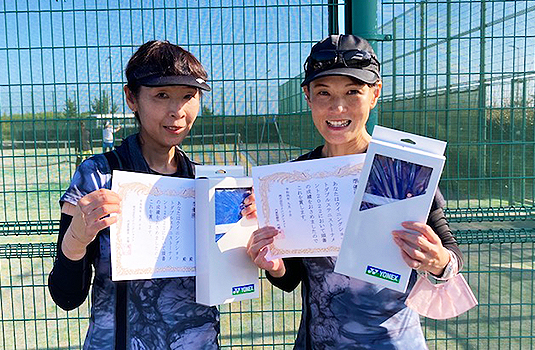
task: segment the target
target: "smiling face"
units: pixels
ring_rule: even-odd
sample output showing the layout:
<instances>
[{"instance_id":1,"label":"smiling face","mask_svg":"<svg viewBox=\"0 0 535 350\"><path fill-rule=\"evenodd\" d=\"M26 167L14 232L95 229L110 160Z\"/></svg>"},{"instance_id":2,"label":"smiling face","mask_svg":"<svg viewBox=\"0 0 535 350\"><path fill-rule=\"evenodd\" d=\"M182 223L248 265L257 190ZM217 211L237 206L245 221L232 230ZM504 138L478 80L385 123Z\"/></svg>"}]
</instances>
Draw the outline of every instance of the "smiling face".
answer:
<instances>
[{"instance_id":1,"label":"smiling face","mask_svg":"<svg viewBox=\"0 0 535 350\"><path fill-rule=\"evenodd\" d=\"M359 153L366 150L370 137L365 128L370 112L376 105L382 85L380 80L372 87L345 76L326 76L312 81L309 86L303 88L309 106L311 110L314 124L325 140L324 155L329 156Z\"/></svg>"},{"instance_id":2,"label":"smiling face","mask_svg":"<svg viewBox=\"0 0 535 350\"><path fill-rule=\"evenodd\" d=\"M180 144L190 131L199 111L200 105L200 93L196 88L187 86L171 86L151 87L141 86L139 92L135 95L125 86L125 92L128 105L131 110L138 113L140 124L140 136L142 140L142 150L153 152L165 152L174 154L174 146Z\"/></svg>"}]
</instances>

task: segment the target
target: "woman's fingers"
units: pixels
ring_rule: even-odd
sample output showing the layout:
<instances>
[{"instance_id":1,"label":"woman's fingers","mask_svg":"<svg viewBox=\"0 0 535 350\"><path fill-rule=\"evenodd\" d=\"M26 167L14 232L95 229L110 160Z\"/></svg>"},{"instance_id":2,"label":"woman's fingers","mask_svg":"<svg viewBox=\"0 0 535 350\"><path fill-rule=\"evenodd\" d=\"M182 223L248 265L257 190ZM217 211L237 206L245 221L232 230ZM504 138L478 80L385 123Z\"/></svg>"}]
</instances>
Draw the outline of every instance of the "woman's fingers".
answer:
<instances>
[{"instance_id":1,"label":"woman's fingers","mask_svg":"<svg viewBox=\"0 0 535 350\"><path fill-rule=\"evenodd\" d=\"M402 257L405 262L410 268L418 270L419 269L421 269L422 265L423 264L419 261L414 259L410 256L404 251L403 250L401 251Z\"/></svg>"},{"instance_id":2,"label":"woman's fingers","mask_svg":"<svg viewBox=\"0 0 535 350\"><path fill-rule=\"evenodd\" d=\"M274 277L282 277L285 273L285 269L284 262L280 259L266 260L266 256L268 252L267 246L261 250L257 256L253 261L258 267L267 271Z\"/></svg>"},{"instance_id":3,"label":"woman's fingers","mask_svg":"<svg viewBox=\"0 0 535 350\"><path fill-rule=\"evenodd\" d=\"M420 270L424 271L429 269L430 264L435 260L430 257L428 253L421 250L417 247L408 244L398 237L394 236L394 240L401 250L401 254L403 259L408 266L413 269Z\"/></svg>"},{"instance_id":4,"label":"woman's fingers","mask_svg":"<svg viewBox=\"0 0 535 350\"><path fill-rule=\"evenodd\" d=\"M433 244L441 243L440 239L430 226L422 222L408 221L402 223L402 225L405 229L415 231L424 235L427 239L427 240Z\"/></svg>"},{"instance_id":5,"label":"woman's fingers","mask_svg":"<svg viewBox=\"0 0 535 350\"><path fill-rule=\"evenodd\" d=\"M402 223L402 226L407 230L399 230L393 231L394 236L396 236L401 239L414 248L423 251L427 251L432 250L434 246L442 246L440 239L432 229L430 226L424 223L407 221Z\"/></svg>"},{"instance_id":6,"label":"woman's fingers","mask_svg":"<svg viewBox=\"0 0 535 350\"><path fill-rule=\"evenodd\" d=\"M91 229L93 232L97 232L97 233L106 228L117 222L117 217L115 216L108 216L97 221L92 225Z\"/></svg>"},{"instance_id":7,"label":"woman's fingers","mask_svg":"<svg viewBox=\"0 0 535 350\"><path fill-rule=\"evenodd\" d=\"M249 240L247 248L248 253L253 260L253 261L261 250L273 242L274 238L279 232L275 227L267 226L254 231Z\"/></svg>"},{"instance_id":8,"label":"woman's fingers","mask_svg":"<svg viewBox=\"0 0 535 350\"><path fill-rule=\"evenodd\" d=\"M115 192L105 189L100 189L86 195L79 200L76 206L75 213L71 226L73 237L80 242L88 244L94 239L98 232L116 222L115 216L109 217L112 214L116 214L121 212L121 199Z\"/></svg>"},{"instance_id":9,"label":"woman's fingers","mask_svg":"<svg viewBox=\"0 0 535 350\"><path fill-rule=\"evenodd\" d=\"M86 215L84 215L84 220L87 226L88 225L97 221L112 214L120 213L121 207L119 203L106 203L96 208Z\"/></svg>"},{"instance_id":10,"label":"woman's fingers","mask_svg":"<svg viewBox=\"0 0 535 350\"><path fill-rule=\"evenodd\" d=\"M393 231L393 237L395 242L407 256L409 256L411 259L420 261L425 258L425 254L424 249L419 246L416 242L418 241L413 238L407 239L404 231Z\"/></svg>"},{"instance_id":11,"label":"woman's fingers","mask_svg":"<svg viewBox=\"0 0 535 350\"><path fill-rule=\"evenodd\" d=\"M248 219L255 219L257 216L257 212L254 192L252 192L249 196L245 198L243 202L244 208L241 212L242 216L246 217Z\"/></svg>"},{"instance_id":12,"label":"woman's fingers","mask_svg":"<svg viewBox=\"0 0 535 350\"><path fill-rule=\"evenodd\" d=\"M274 227L270 226L265 226L254 231L251 236L249 240L250 245L251 244L255 244L266 239L269 239L274 237L280 233L280 231Z\"/></svg>"},{"instance_id":13,"label":"woman's fingers","mask_svg":"<svg viewBox=\"0 0 535 350\"><path fill-rule=\"evenodd\" d=\"M279 269L282 261L268 261L266 258L267 253L269 244L273 243L275 236L281 232L279 230L271 226L266 226L254 231L249 240L247 247L247 252L251 259L258 267L269 271L273 271Z\"/></svg>"},{"instance_id":14,"label":"woman's fingers","mask_svg":"<svg viewBox=\"0 0 535 350\"><path fill-rule=\"evenodd\" d=\"M273 261L269 261L265 258L268 252L268 248L263 248L265 249L261 249L254 260L254 263L259 267L263 269L268 270L272 269L274 264Z\"/></svg>"},{"instance_id":15,"label":"woman's fingers","mask_svg":"<svg viewBox=\"0 0 535 350\"><path fill-rule=\"evenodd\" d=\"M428 271L438 276L449 261L449 252L443 247L439 237L433 231L429 226L423 223L413 222L404 222L403 227L411 231L397 230L392 232L394 240L401 249L403 258L407 265L415 269Z\"/></svg>"},{"instance_id":16,"label":"woman's fingers","mask_svg":"<svg viewBox=\"0 0 535 350\"><path fill-rule=\"evenodd\" d=\"M120 205L121 199L118 194L110 190L104 189L100 189L86 195L79 200L77 205L81 211L84 216L91 215L93 211L105 205L110 204Z\"/></svg>"},{"instance_id":17,"label":"woman's fingers","mask_svg":"<svg viewBox=\"0 0 535 350\"><path fill-rule=\"evenodd\" d=\"M77 205L84 217L94 219L99 219L107 215L120 212L121 198L115 192L105 189L99 189L81 198Z\"/></svg>"}]
</instances>

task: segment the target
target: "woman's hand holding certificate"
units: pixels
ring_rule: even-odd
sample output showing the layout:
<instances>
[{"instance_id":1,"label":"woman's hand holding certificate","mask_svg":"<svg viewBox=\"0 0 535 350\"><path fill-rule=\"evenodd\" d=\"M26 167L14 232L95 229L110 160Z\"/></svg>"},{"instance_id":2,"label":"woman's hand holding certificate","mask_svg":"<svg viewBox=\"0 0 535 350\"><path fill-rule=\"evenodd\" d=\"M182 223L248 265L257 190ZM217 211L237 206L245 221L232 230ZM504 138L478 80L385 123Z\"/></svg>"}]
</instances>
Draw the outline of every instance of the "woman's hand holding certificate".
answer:
<instances>
[{"instance_id":1,"label":"woman's hand holding certificate","mask_svg":"<svg viewBox=\"0 0 535 350\"><path fill-rule=\"evenodd\" d=\"M282 277L285 273L285 266L281 258L270 260L266 258L268 251L268 246L274 242L274 238L281 232L273 226L266 226L254 231L249 240L247 247L247 253L255 264L260 268L269 272L274 277Z\"/></svg>"},{"instance_id":2,"label":"woman's hand holding certificate","mask_svg":"<svg viewBox=\"0 0 535 350\"><path fill-rule=\"evenodd\" d=\"M69 203L64 203L64 212L72 216L72 222L68 229L62 242L62 250L65 256L74 261L82 259L85 255L87 246L94 240L98 232L108 227L117 221L116 216L110 216L110 214L120 213L120 208L121 198L115 193L106 189L99 189L86 195L79 200L76 206Z\"/></svg>"}]
</instances>

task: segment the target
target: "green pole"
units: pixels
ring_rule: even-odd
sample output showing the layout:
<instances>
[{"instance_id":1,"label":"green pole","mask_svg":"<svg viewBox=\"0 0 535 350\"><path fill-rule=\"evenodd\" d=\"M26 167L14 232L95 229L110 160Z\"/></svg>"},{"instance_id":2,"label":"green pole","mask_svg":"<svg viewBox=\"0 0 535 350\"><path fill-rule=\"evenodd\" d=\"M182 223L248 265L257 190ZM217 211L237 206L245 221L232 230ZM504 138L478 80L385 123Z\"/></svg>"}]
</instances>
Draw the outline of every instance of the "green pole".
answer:
<instances>
[{"instance_id":1,"label":"green pole","mask_svg":"<svg viewBox=\"0 0 535 350\"><path fill-rule=\"evenodd\" d=\"M338 34L339 32L338 28L339 24L338 11L338 0L328 0L328 18L329 34Z\"/></svg>"},{"instance_id":2,"label":"green pole","mask_svg":"<svg viewBox=\"0 0 535 350\"><path fill-rule=\"evenodd\" d=\"M347 34L353 34L368 39L366 40L375 41L378 39L377 32L377 0L348 0L345 4L345 30Z\"/></svg>"},{"instance_id":3,"label":"green pole","mask_svg":"<svg viewBox=\"0 0 535 350\"><path fill-rule=\"evenodd\" d=\"M481 2L480 25L480 52L478 100L478 142L482 146L478 146L478 160L479 158L478 174L480 179L487 178L492 175L487 170L488 166L487 162L488 152L487 153L488 134L486 116L486 86L487 86L485 73L486 69L486 59L485 55L486 51L486 2L484 0ZM484 181L480 180L478 183L479 188L478 193L483 193L483 187ZM491 195L492 191L491 185L492 181L487 181L489 185L489 196ZM488 120L492 120L490 116Z\"/></svg>"},{"instance_id":4,"label":"green pole","mask_svg":"<svg viewBox=\"0 0 535 350\"><path fill-rule=\"evenodd\" d=\"M347 0L345 3L345 30L346 34L353 34L364 38L368 40L377 53L377 40L380 40L377 31L377 0ZM378 117L377 107L371 111L367 124L367 131L371 134L376 123L377 125ZM381 61L380 56L379 59Z\"/></svg>"}]
</instances>

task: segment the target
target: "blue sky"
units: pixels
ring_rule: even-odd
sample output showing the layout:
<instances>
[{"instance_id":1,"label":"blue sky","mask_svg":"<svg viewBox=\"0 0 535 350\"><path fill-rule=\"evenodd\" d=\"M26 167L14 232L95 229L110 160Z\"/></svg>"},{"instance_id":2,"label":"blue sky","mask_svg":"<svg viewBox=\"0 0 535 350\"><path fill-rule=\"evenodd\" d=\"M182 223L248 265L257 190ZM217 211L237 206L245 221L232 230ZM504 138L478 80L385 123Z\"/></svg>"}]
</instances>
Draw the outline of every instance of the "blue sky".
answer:
<instances>
[{"instance_id":1,"label":"blue sky","mask_svg":"<svg viewBox=\"0 0 535 350\"><path fill-rule=\"evenodd\" d=\"M258 113L266 113L276 107L277 87L289 78L298 75L311 43L324 36L327 18L326 9L320 2L300 1L280 2L270 1L87 1L46 1L26 1L0 4L0 109L4 112L34 111L51 110L56 104L61 111L66 95L77 98L81 111L87 110L89 101L99 94L99 90L108 90L122 106L123 68L134 50L145 41L153 39L166 39L186 47L200 59L209 73L214 92L206 97L205 103L222 112L222 91L225 91L225 112L229 114L243 114L252 107Z\"/></svg>"},{"instance_id":2,"label":"blue sky","mask_svg":"<svg viewBox=\"0 0 535 350\"><path fill-rule=\"evenodd\" d=\"M518 89L526 79L527 94L533 96L535 77L535 1L486 1L484 66L481 62L481 33L480 28L482 3L478 1L450 2L451 19L449 23L447 16L448 2L427 2L425 6L424 31L423 35L425 39L421 40L420 7L407 7L401 4L384 5L393 13L399 14L399 9L406 9L403 15L393 20L386 20L382 28L385 34L396 33L395 57L392 44L384 43L378 52L383 62L384 87L382 96L387 97L395 91L409 95L419 92L422 74L426 93L433 93L444 88L449 77L451 86L462 89L474 88L479 82L479 75L481 71L488 82L487 93L487 103L491 105L501 105L509 103L511 89L510 84L513 79ZM448 22L450 39L448 49ZM394 73L394 56L396 65L395 78ZM425 50L420 54L422 45Z\"/></svg>"},{"instance_id":3,"label":"blue sky","mask_svg":"<svg viewBox=\"0 0 535 350\"><path fill-rule=\"evenodd\" d=\"M210 76L213 92L205 96L204 103L216 112L231 115L278 113L278 87L302 72L302 65L312 44L326 35L327 17L326 0L166 0L64 0L5 0L0 5L0 114L62 110L67 95L78 100L80 111L87 111L91 100L103 90L107 90L126 113L122 93L124 66L135 49L145 41L153 39L166 39L184 46L194 53L205 66ZM478 78L480 64L479 30L471 30L479 25L481 1L452 2L452 36L462 34L451 42L450 67L446 66L446 25L444 20L447 4L443 2L427 2L425 44L429 48L423 58L417 54L420 44L419 18L413 2L393 1L378 7L378 22L384 34L393 34L393 16L405 15L396 19L396 78L392 77L393 42L378 43L378 55L384 63L385 95L391 94L394 83L408 94L418 89L421 58L425 61L426 87L432 89L444 85L448 69L455 84L466 84ZM485 73L490 76L534 71L535 25L535 1L493 1L487 3L487 23L504 17L509 20L498 21L487 29Z\"/></svg>"}]
</instances>

